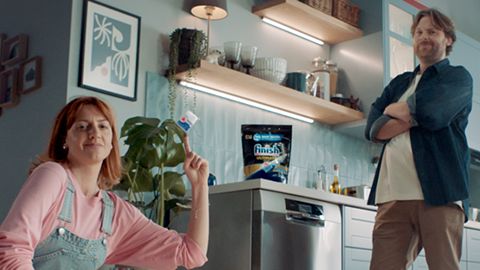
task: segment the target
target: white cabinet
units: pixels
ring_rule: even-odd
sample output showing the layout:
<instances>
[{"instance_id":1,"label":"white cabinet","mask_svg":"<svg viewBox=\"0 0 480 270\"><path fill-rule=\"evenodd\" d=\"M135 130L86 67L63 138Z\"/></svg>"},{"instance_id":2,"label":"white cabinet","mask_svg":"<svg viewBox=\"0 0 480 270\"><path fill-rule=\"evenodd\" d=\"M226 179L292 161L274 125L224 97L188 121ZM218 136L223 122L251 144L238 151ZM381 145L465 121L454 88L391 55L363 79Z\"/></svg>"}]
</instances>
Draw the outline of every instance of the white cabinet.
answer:
<instances>
[{"instance_id":1,"label":"white cabinet","mask_svg":"<svg viewBox=\"0 0 480 270\"><path fill-rule=\"evenodd\" d=\"M370 266L370 263L372 251L370 250L354 248L345 248L344 251L344 265L343 269L346 270L368 270Z\"/></svg>"},{"instance_id":2,"label":"white cabinet","mask_svg":"<svg viewBox=\"0 0 480 270\"><path fill-rule=\"evenodd\" d=\"M468 127L467 125L466 133L469 145L472 149L480 150L480 66L478 65L478 61L480 54L480 43L461 33L457 33L457 41L454 43L452 52L449 58L453 66L454 65L462 65L469 71L473 78L473 97L472 112L470 113Z\"/></svg>"},{"instance_id":3,"label":"white cabinet","mask_svg":"<svg viewBox=\"0 0 480 270\"><path fill-rule=\"evenodd\" d=\"M424 256L418 256L413 264L412 269L413 270L429 270L428 265ZM460 264L460 270L467 270L467 262L465 261L461 261ZM480 268L475 268L476 270L480 269Z\"/></svg>"},{"instance_id":4,"label":"white cabinet","mask_svg":"<svg viewBox=\"0 0 480 270\"><path fill-rule=\"evenodd\" d=\"M372 235L375 219L376 211L362 209L346 206L342 207L343 215L343 255L344 253L343 269L354 270L368 270L370 265L372 244Z\"/></svg>"},{"instance_id":5,"label":"white cabinet","mask_svg":"<svg viewBox=\"0 0 480 270\"><path fill-rule=\"evenodd\" d=\"M479 230L471 229L466 229L465 232L465 236L467 248L466 260L470 263L476 263L480 264L480 232Z\"/></svg>"},{"instance_id":6,"label":"white cabinet","mask_svg":"<svg viewBox=\"0 0 480 270\"><path fill-rule=\"evenodd\" d=\"M375 219L376 212L374 211L367 210L350 207L344 207L344 232L345 246L352 247L362 248L367 249L372 249L372 235Z\"/></svg>"},{"instance_id":7,"label":"white cabinet","mask_svg":"<svg viewBox=\"0 0 480 270\"><path fill-rule=\"evenodd\" d=\"M468 125L466 131L469 147L480 151L480 101L473 100L472 105L472 110L469 116L469 120ZM476 81L480 80L480 78Z\"/></svg>"},{"instance_id":8,"label":"white cabinet","mask_svg":"<svg viewBox=\"0 0 480 270\"><path fill-rule=\"evenodd\" d=\"M469 262L468 261L467 266L466 268L460 268L463 270L463 269L472 270L476 270L480 269L480 263Z\"/></svg>"}]
</instances>

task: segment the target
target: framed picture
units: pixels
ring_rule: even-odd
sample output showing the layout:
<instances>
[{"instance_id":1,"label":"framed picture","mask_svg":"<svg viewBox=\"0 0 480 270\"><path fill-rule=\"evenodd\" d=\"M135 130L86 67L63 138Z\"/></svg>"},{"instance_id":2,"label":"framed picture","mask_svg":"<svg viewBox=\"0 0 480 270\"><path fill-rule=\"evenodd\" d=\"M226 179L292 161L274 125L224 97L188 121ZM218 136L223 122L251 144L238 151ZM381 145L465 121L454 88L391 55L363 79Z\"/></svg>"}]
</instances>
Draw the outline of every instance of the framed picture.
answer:
<instances>
[{"instance_id":1,"label":"framed picture","mask_svg":"<svg viewBox=\"0 0 480 270\"><path fill-rule=\"evenodd\" d=\"M79 79L79 86L92 90L134 101L136 98L136 91L138 67L140 27L140 17L112 7L90 0L84 0L83 23Z\"/></svg>"},{"instance_id":2,"label":"framed picture","mask_svg":"<svg viewBox=\"0 0 480 270\"><path fill-rule=\"evenodd\" d=\"M12 107L18 104L19 100L17 77L17 69L9 69L0 73L0 108L7 108Z\"/></svg>"},{"instance_id":3,"label":"framed picture","mask_svg":"<svg viewBox=\"0 0 480 270\"><path fill-rule=\"evenodd\" d=\"M19 94L25 94L31 92L41 87L42 80L41 79L41 72L42 58L39 56L34 57L23 63L21 65L19 69Z\"/></svg>"},{"instance_id":4,"label":"framed picture","mask_svg":"<svg viewBox=\"0 0 480 270\"><path fill-rule=\"evenodd\" d=\"M8 66L16 64L26 59L27 58L28 40L28 35L21 34L8 39L5 39L2 43L1 54L0 61L1 65Z\"/></svg>"}]
</instances>

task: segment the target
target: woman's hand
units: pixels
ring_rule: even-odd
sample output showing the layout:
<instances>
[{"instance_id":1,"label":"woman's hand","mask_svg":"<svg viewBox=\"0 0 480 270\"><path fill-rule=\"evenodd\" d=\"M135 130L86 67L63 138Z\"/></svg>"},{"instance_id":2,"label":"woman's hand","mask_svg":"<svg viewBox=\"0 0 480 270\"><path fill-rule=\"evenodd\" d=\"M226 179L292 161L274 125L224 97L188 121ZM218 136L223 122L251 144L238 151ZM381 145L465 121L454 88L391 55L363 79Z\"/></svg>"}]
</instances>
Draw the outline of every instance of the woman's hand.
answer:
<instances>
[{"instance_id":1,"label":"woman's hand","mask_svg":"<svg viewBox=\"0 0 480 270\"><path fill-rule=\"evenodd\" d=\"M208 248L209 234L209 214L208 191L208 185L209 165L207 161L195 153L191 151L187 135L183 139L186 157L184 163L184 170L192 186L192 206L187 235L197 243L202 250L204 255L206 256Z\"/></svg>"},{"instance_id":2,"label":"woman's hand","mask_svg":"<svg viewBox=\"0 0 480 270\"><path fill-rule=\"evenodd\" d=\"M207 185L209 173L209 166L208 161L204 159L200 156L192 151L189 144L188 136L186 135L183 139L185 150L186 157L184 163L184 170L189 180L193 186L202 185Z\"/></svg>"}]
</instances>

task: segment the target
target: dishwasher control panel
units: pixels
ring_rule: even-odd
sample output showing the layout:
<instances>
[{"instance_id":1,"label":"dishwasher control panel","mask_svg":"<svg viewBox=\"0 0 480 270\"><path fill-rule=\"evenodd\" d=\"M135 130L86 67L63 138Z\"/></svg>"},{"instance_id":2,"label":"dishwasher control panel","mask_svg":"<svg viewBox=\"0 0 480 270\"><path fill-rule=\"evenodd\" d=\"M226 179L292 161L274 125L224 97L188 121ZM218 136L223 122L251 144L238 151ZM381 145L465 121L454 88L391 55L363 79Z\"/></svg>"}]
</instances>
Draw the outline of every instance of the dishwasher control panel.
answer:
<instances>
[{"instance_id":1,"label":"dishwasher control panel","mask_svg":"<svg viewBox=\"0 0 480 270\"><path fill-rule=\"evenodd\" d=\"M285 199L286 213L286 219L293 222L298 222L310 225L319 226L324 226L325 219L324 215L323 206L310 203L293 200L289 199Z\"/></svg>"}]
</instances>

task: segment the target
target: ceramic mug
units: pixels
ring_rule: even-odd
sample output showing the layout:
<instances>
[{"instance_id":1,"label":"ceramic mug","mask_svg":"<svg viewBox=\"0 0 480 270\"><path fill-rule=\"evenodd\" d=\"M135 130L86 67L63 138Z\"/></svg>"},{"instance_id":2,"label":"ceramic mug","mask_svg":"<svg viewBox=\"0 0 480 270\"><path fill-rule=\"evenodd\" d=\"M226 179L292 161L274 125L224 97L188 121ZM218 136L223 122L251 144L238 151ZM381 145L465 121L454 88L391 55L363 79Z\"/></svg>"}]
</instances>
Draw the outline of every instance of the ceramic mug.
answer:
<instances>
[{"instance_id":1,"label":"ceramic mug","mask_svg":"<svg viewBox=\"0 0 480 270\"><path fill-rule=\"evenodd\" d=\"M302 72L289 72L288 74L287 72L286 86L290 88L294 89L300 92L305 92L307 87L307 74Z\"/></svg>"}]
</instances>

